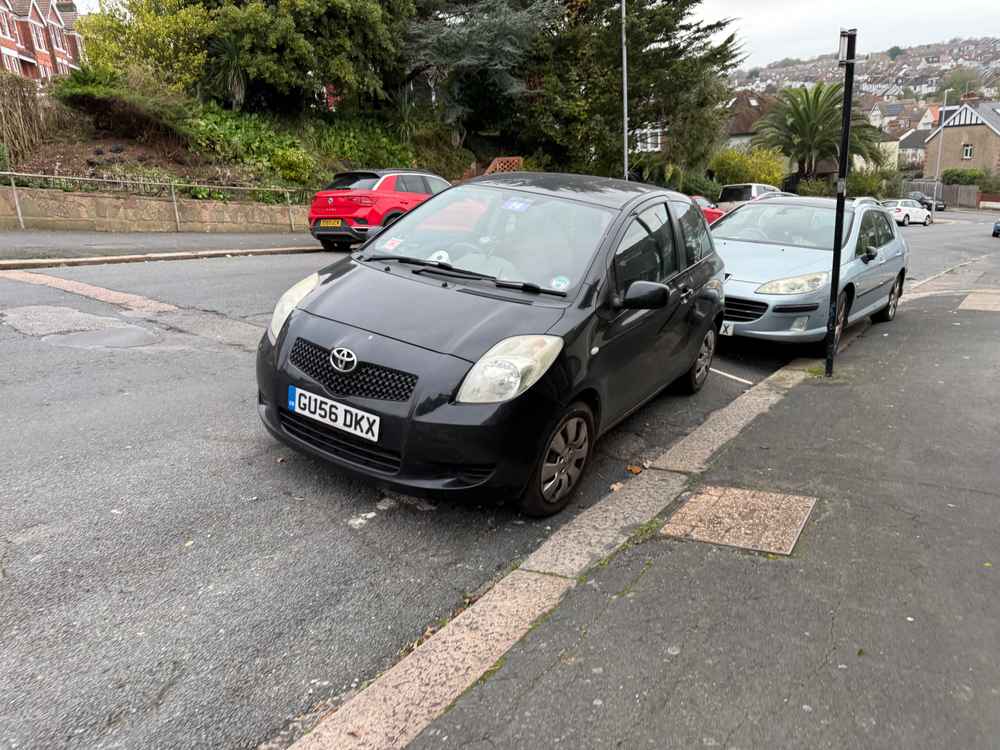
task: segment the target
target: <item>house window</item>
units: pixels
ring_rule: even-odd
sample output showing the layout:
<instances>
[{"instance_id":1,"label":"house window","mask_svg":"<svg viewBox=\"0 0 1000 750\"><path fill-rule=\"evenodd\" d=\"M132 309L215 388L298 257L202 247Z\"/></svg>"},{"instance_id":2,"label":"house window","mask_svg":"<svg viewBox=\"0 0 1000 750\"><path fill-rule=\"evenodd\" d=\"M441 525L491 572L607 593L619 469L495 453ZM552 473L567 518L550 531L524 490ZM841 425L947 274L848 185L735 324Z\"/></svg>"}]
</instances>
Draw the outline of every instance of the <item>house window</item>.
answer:
<instances>
[{"instance_id":1,"label":"house window","mask_svg":"<svg viewBox=\"0 0 1000 750\"><path fill-rule=\"evenodd\" d=\"M20 75L20 63L16 58L6 55L2 55L4 66L7 69L11 72Z\"/></svg>"},{"instance_id":2,"label":"house window","mask_svg":"<svg viewBox=\"0 0 1000 750\"><path fill-rule=\"evenodd\" d=\"M973 159L974 153L974 144L963 144L963 160L969 160Z\"/></svg>"},{"instance_id":3,"label":"house window","mask_svg":"<svg viewBox=\"0 0 1000 750\"><path fill-rule=\"evenodd\" d=\"M31 25L32 36L36 50L45 51L47 50L44 40L44 35L41 29L34 25Z\"/></svg>"},{"instance_id":4,"label":"house window","mask_svg":"<svg viewBox=\"0 0 1000 750\"><path fill-rule=\"evenodd\" d=\"M8 38L12 38L9 22L6 14L1 12L0 13L0 34Z\"/></svg>"},{"instance_id":5,"label":"house window","mask_svg":"<svg viewBox=\"0 0 1000 750\"><path fill-rule=\"evenodd\" d=\"M658 128L644 128L636 131L636 143L635 150L640 153L650 153L660 151L662 147L661 142L662 131Z\"/></svg>"}]
</instances>

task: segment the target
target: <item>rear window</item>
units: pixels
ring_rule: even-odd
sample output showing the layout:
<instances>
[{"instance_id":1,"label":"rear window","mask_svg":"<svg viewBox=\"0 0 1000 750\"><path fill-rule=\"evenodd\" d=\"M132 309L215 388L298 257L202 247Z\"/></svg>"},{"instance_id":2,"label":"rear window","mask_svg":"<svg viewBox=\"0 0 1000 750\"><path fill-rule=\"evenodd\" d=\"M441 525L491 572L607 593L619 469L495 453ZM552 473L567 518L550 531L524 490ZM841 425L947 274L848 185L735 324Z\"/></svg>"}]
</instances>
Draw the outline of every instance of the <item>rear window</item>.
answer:
<instances>
[{"instance_id":1,"label":"rear window","mask_svg":"<svg viewBox=\"0 0 1000 750\"><path fill-rule=\"evenodd\" d=\"M379 179L377 174L370 173L344 173L336 175L331 183L327 185L324 189L329 190L336 190L340 189L347 190L351 189L358 190L368 190L374 188Z\"/></svg>"},{"instance_id":2,"label":"rear window","mask_svg":"<svg viewBox=\"0 0 1000 750\"><path fill-rule=\"evenodd\" d=\"M737 185L735 186L727 186L722 189L719 199L719 203L728 202L750 201L752 197L752 187L749 185Z\"/></svg>"}]
</instances>

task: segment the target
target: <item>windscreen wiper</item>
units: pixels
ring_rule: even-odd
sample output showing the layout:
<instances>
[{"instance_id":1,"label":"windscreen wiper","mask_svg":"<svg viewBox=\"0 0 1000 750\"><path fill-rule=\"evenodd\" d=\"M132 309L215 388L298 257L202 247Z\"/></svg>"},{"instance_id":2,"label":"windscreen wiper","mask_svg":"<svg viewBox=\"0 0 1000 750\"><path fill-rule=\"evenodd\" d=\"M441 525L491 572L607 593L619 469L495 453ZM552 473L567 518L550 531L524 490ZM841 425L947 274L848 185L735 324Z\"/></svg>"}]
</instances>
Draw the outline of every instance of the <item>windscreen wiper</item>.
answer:
<instances>
[{"instance_id":1,"label":"windscreen wiper","mask_svg":"<svg viewBox=\"0 0 1000 750\"><path fill-rule=\"evenodd\" d=\"M496 287L516 289L535 294L548 294L565 298L568 294L564 291L546 288L542 287L534 282L526 281L516 281L496 279L494 281Z\"/></svg>"},{"instance_id":2,"label":"windscreen wiper","mask_svg":"<svg viewBox=\"0 0 1000 750\"><path fill-rule=\"evenodd\" d=\"M486 279L493 280L494 276L456 267L450 263L443 261L415 258L415 257L384 254L376 254L368 256L361 256L360 260L371 261L394 260L400 263L425 267L413 272L418 273L427 270L440 270L464 278Z\"/></svg>"}]
</instances>

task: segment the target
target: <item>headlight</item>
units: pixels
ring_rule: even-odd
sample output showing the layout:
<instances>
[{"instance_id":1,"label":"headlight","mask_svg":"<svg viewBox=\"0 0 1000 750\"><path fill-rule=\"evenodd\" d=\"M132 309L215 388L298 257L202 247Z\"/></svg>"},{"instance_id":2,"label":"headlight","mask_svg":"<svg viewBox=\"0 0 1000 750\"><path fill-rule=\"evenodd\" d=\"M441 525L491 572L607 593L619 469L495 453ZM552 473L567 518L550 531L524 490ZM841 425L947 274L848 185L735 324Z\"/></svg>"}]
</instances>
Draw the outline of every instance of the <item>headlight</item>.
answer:
<instances>
[{"instance_id":1,"label":"headlight","mask_svg":"<svg viewBox=\"0 0 1000 750\"><path fill-rule=\"evenodd\" d=\"M459 391L457 401L463 403L495 403L511 400L525 391L539 379L553 363L562 349L563 341L560 337L541 335L525 335L505 339L490 349L473 367L466 376Z\"/></svg>"},{"instance_id":2,"label":"headlight","mask_svg":"<svg viewBox=\"0 0 1000 750\"><path fill-rule=\"evenodd\" d=\"M276 341L283 325L291 313L296 307L319 283L319 273L315 273L298 282L281 295L274 309L268 332L272 344Z\"/></svg>"},{"instance_id":3,"label":"headlight","mask_svg":"<svg viewBox=\"0 0 1000 750\"><path fill-rule=\"evenodd\" d=\"M818 290L826 284L830 274L825 272L820 272L783 279L769 281L758 288L756 292L760 294L766 294L789 295L806 293Z\"/></svg>"}]
</instances>

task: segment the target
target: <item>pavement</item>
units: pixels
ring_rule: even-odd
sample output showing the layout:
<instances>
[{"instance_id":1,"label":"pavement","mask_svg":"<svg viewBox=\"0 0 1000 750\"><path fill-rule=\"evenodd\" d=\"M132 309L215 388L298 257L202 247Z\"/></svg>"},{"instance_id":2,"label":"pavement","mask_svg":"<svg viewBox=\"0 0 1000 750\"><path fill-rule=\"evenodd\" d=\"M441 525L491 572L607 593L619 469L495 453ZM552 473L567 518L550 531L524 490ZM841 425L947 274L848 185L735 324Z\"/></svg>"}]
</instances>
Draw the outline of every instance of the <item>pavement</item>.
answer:
<instances>
[{"instance_id":1,"label":"pavement","mask_svg":"<svg viewBox=\"0 0 1000 750\"><path fill-rule=\"evenodd\" d=\"M648 533L581 579L558 607L409 746L413 748L802 747L827 748L916 747L995 748L1000 729L1000 476L996 463L1000 402L995 377L1000 365L1000 253L959 278L923 286L891 324L873 326L838 359L836 378L809 377L720 451L706 470L689 477L692 497L711 486L811 497L816 504L790 557ZM682 512L684 499L662 515L663 522Z\"/></svg>"},{"instance_id":2,"label":"pavement","mask_svg":"<svg viewBox=\"0 0 1000 750\"><path fill-rule=\"evenodd\" d=\"M627 467L654 461L799 354L794 350L725 342L707 387L693 399L669 390L604 438L577 500L564 514L542 521L524 518L504 504L458 506L391 495L274 443L258 424L254 403L253 350L280 292L327 261L323 253L35 270L37 284L0 272L0 401L0 445L11 446L0 463L0 704L0 747L283 747L394 664L412 647L590 510L606 504L611 485L633 486ZM983 256L1000 250L975 217L957 223L904 229L913 251L913 284L973 283ZM700 628L744 613L716 597L700 610ZM872 346L887 372L904 354L873 337L877 327L858 344ZM792 559L803 551L826 499L821 498ZM588 588L576 585L565 601L569 606ZM704 570L706 584L728 569ZM685 551L706 546L684 541Z\"/></svg>"},{"instance_id":3,"label":"pavement","mask_svg":"<svg viewBox=\"0 0 1000 750\"><path fill-rule=\"evenodd\" d=\"M263 233L192 233L152 232L118 233L74 231L9 230L0 232L0 260L74 258L215 250L240 250L278 248L307 248L318 247L318 243L307 232Z\"/></svg>"}]
</instances>

